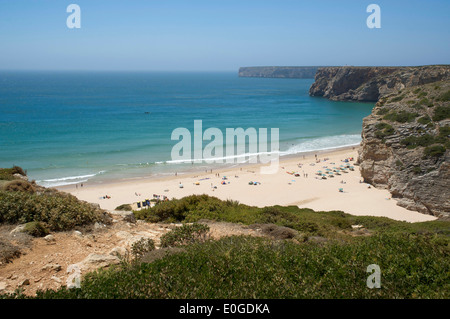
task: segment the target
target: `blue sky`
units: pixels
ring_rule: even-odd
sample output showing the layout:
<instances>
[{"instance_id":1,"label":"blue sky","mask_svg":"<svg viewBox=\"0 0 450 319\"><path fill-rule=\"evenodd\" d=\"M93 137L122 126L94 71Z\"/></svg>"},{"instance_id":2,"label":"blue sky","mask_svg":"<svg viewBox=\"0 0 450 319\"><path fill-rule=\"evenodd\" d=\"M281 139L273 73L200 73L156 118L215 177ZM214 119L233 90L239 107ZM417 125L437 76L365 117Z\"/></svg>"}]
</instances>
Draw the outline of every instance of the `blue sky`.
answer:
<instances>
[{"instance_id":1,"label":"blue sky","mask_svg":"<svg viewBox=\"0 0 450 319\"><path fill-rule=\"evenodd\" d=\"M405 65L448 64L450 55L450 0L371 1L351 0L295 0L210 0L206 1L188 0L120 0L0 0L0 69L77 70L228 71L236 71L240 66L283 65ZM81 29L68 29L66 25L66 7L73 2L81 7ZM381 29L369 29L366 25L367 14L366 9L371 2L381 6Z\"/></svg>"}]
</instances>

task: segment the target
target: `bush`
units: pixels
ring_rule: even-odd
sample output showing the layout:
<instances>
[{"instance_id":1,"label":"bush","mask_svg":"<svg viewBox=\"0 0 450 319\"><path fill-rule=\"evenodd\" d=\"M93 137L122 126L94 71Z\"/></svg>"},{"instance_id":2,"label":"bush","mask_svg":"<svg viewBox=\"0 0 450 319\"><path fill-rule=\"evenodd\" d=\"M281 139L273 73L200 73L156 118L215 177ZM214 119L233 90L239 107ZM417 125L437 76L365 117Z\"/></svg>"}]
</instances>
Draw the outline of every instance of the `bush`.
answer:
<instances>
[{"instance_id":1,"label":"bush","mask_svg":"<svg viewBox=\"0 0 450 319\"><path fill-rule=\"evenodd\" d=\"M443 102L447 102L450 101L450 90L448 90L448 91L444 93L440 96L438 100Z\"/></svg>"},{"instance_id":2,"label":"bush","mask_svg":"<svg viewBox=\"0 0 450 319\"><path fill-rule=\"evenodd\" d=\"M401 144L405 145L408 149L413 149L419 146L425 147L435 143L435 139L432 135L426 134L419 137L414 136L410 136L402 140L401 139Z\"/></svg>"},{"instance_id":3,"label":"bush","mask_svg":"<svg viewBox=\"0 0 450 319\"><path fill-rule=\"evenodd\" d=\"M185 225L178 227L167 233L161 236L161 247L176 247L189 245L198 242L202 242L206 240L210 229L208 225L196 224L197 223L190 225Z\"/></svg>"},{"instance_id":4,"label":"bush","mask_svg":"<svg viewBox=\"0 0 450 319\"><path fill-rule=\"evenodd\" d=\"M147 238L143 238L138 241L132 244L131 251L133 257L135 261L139 260L145 255L151 251L155 250L155 244L153 240Z\"/></svg>"},{"instance_id":5,"label":"bush","mask_svg":"<svg viewBox=\"0 0 450 319\"><path fill-rule=\"evenodd\" d=\"M420 92L417 96L418 98L427 96L429 94L426 92Z\"/></svg>"},{"instance_id":6,"label":"bush","mask_svg":"<svg viewBox=\"0 0 450 319\"><path fill-rule=\"evenodd\" d=\"M392 111L384 116L383 119L387 120L394 121L401 123L411 122L420 114L415 113L411 113L401 110L403 111L398 112Z\"/></svg>"},{"instance_id":7,"label":"bush","mask_svg":"<svg viewBox=\"0 0 450 319\"><path fill-rule=\"evenodd\" d=\"M435 146L426 147L424 150L424 155L430 157L439 157L445 154L446 149L444 146L440 145L433 145Z\"/></svg>"},{"instance_id":8,"label":"bush","mask_svg":"<svg viewBox=\"0 0 450 319\"><path fill-rule=\"evenodd\" d=\"M13 180L9 182L8 182L4 185L3 190L7 191L16 192L22 192L35 193L35 188L30 182L23 180Z\"/></svg>"},{"instance_id":9,"label":"bush","mask_svg":"<svg viewBox=\"0 0 450 319\"><path fill-rule=\"evenodd\" d=\"M132 208L130 204L123 204L115 208L115 210L122 211L132 211Z\"/></svg>"},{"instance_id":10,"label":"bush","mask_svg":"<svg viewBox=\"0 0 450 319\"><path fill-rule=\"evenodd\" d=\"M390 102L397 102L403 100L403 98L406 96L404 95L401 95L391 98Z\"/></svg>"},{"instance_id":11,"label":"bush","mask_svg":"<svg viewBox=\"0 0 450 319\"><path fill-rule=\"evenodd\" d=\"M3 263L8 263L12 261L14 259L20 257L22 253L21 252L20 248L0 238L0 262Z\"/></svg>"},{"instance_id":12,"label":"bush","mask_svg":"<svg viewBox=\"0 0 450 319\"><path fill-rule=\"evenodd\" d=\"M11 168L0 168L0 180L13 180L15 179L14 174L19 174L23 176L26 176L26 174L24 170L20 167L18 166L14 166Z\"/></svg>"},{"instance_id":13,"label":"bush","mask_svg":"<svg viewBox=\"0 0 450 319\"><path fill-rule=\"evenodd\" d=\"M448 106L439 106L435 108L433 117L433 121L439 121L450 118L450 107Z\"/></svg>"},{"instance_id":14,"label":"bush","mask_svg":"<svg viewBox=\"0 0 450 319\"><path fill-rule=\"evenodd\" d=\"M389 109L387 108L381 108L377 111L377 115L384 115L388 113L389 111Z\"/></svg>"},{"instance_id":15,"label":"bush","mask_svg":"<svg viewBox=\"0 0 450 319\"><path fill-rule=\"evenodd\" d=\"M26 224L25 225L24 232L34 237L42 237L48 235L49 233L48 229L41 223L39 222L30 222Z\"/></svg>"},{"instance_id":16,"label":"bush","mask_svg":"<svg viewBox=\"0 0 450 319\"><path fill-rule=\"evenodd\" d=\"M100 213L92 204L79 201L75 196L63 193L43 194L32 194L24 192L14 192L0 191L0 224L6 223L11 224L23 224L31 222L43 222L51 231L57 231L70 230L77 226L81 226L94 223L103 219Z\"/></svg>"},{"instance_id":17,"label":"bush","mask_svg":"<svg viewBox=\"0 0 450 319\"><path fill-rule=\"evenodd\" d=\"M431 122L431 120L429 116L425 115L426 116L421 117L418 119L418 123L426 125L427 124Z\"/></svg>"}]
</instances>

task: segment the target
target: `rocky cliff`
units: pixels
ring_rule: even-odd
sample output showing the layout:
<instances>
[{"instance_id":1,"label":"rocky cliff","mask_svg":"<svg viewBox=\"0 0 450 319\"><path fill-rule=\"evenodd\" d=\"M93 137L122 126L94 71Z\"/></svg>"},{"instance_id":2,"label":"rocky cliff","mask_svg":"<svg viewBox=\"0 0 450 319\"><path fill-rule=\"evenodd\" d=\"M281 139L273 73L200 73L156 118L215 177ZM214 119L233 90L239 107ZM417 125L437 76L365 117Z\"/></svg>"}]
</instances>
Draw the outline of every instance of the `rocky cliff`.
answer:
<instances>
[{"instance_id":1,"label":"rocky cliff","mask_svg":"<svg viewBox=\"0 0 450 319\"><path fill-rule=\"evenodd\" d=\"M315 76L315 81L311 87L309 92L311 96L320 96L334 100L376 101L381 97L399 90L410 87L445 80L450 78L450 70L448 66L432 65L434 66L408 67L354 67L350 66L338 67L327 67L319 68Z\"/></svg>"},{"instance_id":2,"label":"rocky cliff","mask_svg":"<svg viewBox=\"0 0 450 319\"><path fill-rule=\"evenodd\" d=\"M239 70L239 77L254 77L277 78L309 78L313 79L319 66L297 67L290 67L270 66L267 67L241 67Z\"/></svg>"},{"instance_id":3,"label":"rocky cliff","mask_svg":"<svg viewBox=\"0 0 450 319\"><path fill-rule=\"evenodd\" d=\"M407 69L403 72L380 69L375 72L387 73L384 80L378 76L371 79L370 83L377 83L378 88L371 97L375 98L376 94L381 94L380 89L383 87L391 89L400 88L392 94L384 93L375 106L372 113L363 120L362 140L358 161L361 173L365 181L378 187L387 188L398 201L398 205L421 212L441 217L450 217L450 80L432 83L424 85L420 82L428 82L432 79L449 73L450 66L445 67L433 67L428 75L423 75L423 68ZM352 99L368 99L361 89L360 94L352 93ZM325 70L321 70L320 77L324 74ZM334 96L338 99L342 93ZM422 85L412 86L417 83Z\"/></svg>"}]
</instances>

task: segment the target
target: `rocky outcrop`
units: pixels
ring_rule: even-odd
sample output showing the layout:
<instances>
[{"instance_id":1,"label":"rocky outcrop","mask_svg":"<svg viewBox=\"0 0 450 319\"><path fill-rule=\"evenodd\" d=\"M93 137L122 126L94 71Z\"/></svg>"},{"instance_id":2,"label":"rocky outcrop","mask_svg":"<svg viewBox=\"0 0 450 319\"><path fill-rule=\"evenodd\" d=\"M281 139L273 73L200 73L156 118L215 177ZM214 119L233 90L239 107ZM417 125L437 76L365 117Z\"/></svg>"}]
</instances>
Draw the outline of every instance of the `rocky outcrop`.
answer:
<instances>
[{"instance_id":1,"label":"rocky outcrop","mask_svg":"<svg viewBox=\"0 0 450 319\"><path fill-rule=\"evenodd\" d=\"M371 115L363 119L362 141L358 160L362 176L365 181L377 187L387 188L397 200L399 205L408 209L447 218L450 214L450 104L449 100L450 90L450 81L446 81L404 88L381 98L377 103ZM438 74L445 73L442 67L434 68L427 81ZM411 78L408 70L408 77L397 83L415 83L416 77ZM420 67L416 72L421 73Z\"/></svg>"},{"instance_id":2,"label":"rocky outcrop","mask_svg":"<svg viewBox=\"0 0 450 319\"><path fill-rule=\"evenodd\" d=\"M253 77L276 78L308 78L313 79L319 66L290 67L272 66L267 66L265 67L241 67L239 70L239 77Z\"/></svg>"},{"instance_id":3,"label":"rocky outcrop","mask_svg":"<svg viewBox=\"0 0 450 319\"><path fill-rule=\"evenodd\" d=\"M376 101L381 97L406 88L450 79L450 69L448 65L434 65L430 66L410 67L355 67L351 66L337 67L327 67L319 68L315 76L315 81L312 85L309 92L310 96L321 96L333 100Z\"/></svg>"}]
</instances>

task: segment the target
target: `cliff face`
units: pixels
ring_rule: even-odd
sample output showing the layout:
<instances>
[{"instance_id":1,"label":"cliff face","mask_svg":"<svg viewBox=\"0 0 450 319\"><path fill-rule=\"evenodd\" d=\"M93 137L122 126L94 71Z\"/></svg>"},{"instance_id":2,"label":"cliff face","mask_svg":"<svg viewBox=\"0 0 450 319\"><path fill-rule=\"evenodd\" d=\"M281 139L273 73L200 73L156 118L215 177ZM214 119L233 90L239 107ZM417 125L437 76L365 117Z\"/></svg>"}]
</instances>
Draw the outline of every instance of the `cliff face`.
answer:
<instances>
[{"instance_id":1,"label":"cliff face","mask_svg":"<svg viewBox=\"0 0 450 319\"><path fill-rule=\"evenodd\" d=\"M315 81L311 87L309 93L312 96L320 96L334 100L376 101L381 97L399 90L410 87L445 80L450 78L450 70L448 66L437 66L407 67L353 67L349 66L341 67L329 67L319 68L315 76Z\"/></svg>"},{"instance_id":2,"label":"cliff face","mask_svg":"<svg viewBox=\"0 0 450 319\"><path fill-rule=\"evenodd\" d=\"M283 67L272 66L268 67L241 67L239 70L239 77L254 77L277 78L309 78L313 79L319 67L318 66L306 67Z\"/></svg>"},{"instance_id":3,"label":"cliff face","mask_svg":"<svg viewBox=\"0 0 450 319\"><path fill-rule=\"evenodd\" d=\"M423 85L414 86L399 90L392 94L383 96L377 103L371 114L363 120L362 140L358 161L362 175L365 181L378 187L387 188L398 201L398 205L421 212L441 217L450 217L450 80ZM408 69L406 77L400 77L393 87L402 85L409 86L423 78L417 77L422 72L419 68L418 75L411 74ZM441 66L426 77L426 81L444 72Z\"/></svg>"}]
</instances>

